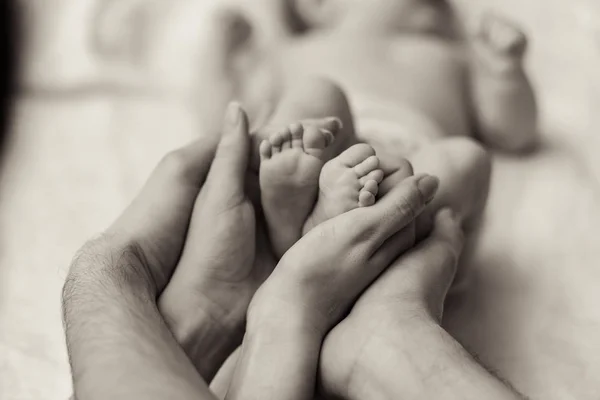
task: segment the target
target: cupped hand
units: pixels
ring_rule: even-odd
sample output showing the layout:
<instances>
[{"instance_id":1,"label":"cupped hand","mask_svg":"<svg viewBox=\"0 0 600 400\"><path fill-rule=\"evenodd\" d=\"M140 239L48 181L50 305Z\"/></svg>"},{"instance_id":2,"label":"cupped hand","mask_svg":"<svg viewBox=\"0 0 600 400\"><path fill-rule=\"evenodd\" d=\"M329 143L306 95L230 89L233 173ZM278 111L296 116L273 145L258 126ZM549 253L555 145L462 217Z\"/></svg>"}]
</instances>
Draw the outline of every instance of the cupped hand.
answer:
<instances>
[{"instance_id":1,"label":"cupped hand","mask_svg":"<svg viewBox=\"0 0 600 400\"><path fill-rule=\"evenodd\" d=\"M324 342L321 355L321 385L324 393L345 398L364 398L366 388L371 386L366 381L375 374L389 376L390 371L385 368L377 369L379 364L373 365L373 348L407 336L406 332L418 331L422 326L437 325L441 323L444 302L455 275L457 263L463 247L463 236L460 224L449 209L438 212L434 222L434 230L428 238L412 249L399 257L362 295L346 318L331 331ZM405 352L409 359L412 353L416 358L423 349L411 348L411 343L406 343L406 349L393 349ZM378 356L387 352L386 348L377 348Z\"/></svg>"},{"instance_id":2,"label":"cupped hand","mask_svg":"<svg viewBox=\"0 0 600 400\"><path fill-rule=\"evenodd\" d=\"M150 299L157 299L161 313L174 335L205 379L209 380L241 338L246 309L255 290L271 271L275 263L269 258L268 243L260 229L257 236L255 210L245 191L246 174L249 152L248 122L245 112L236 104L231 104L223 124L221 139L216 135L206 135L192 144L168 154L159 164L138 196L110 228L99 238L85 245L72 265L70 276L88 280L92 264L97 270L98 258L108 260L102 273L120 284L132 285ZM260 252L261 256L255 260L257 243L266 249Z\"/></svg>"},{"instance_id":3,"label":"cupped hand","mask_svg":"<svg viewBox=\"0 0 600 400\"><path fill-rule=\"evenodd\" d=\"M250 142L247 114L236 103L229 105L223 128L223 134L205 183L196 199L187 234L186 241L174 274L159 300L160 311L176 338L205 380L210 380L227 357L242 340L247 307L255 291L271 272L275 264L269 257L271 253L266 239L256 221L256 212L246 190Z\"/></svg>"}]
</instances>

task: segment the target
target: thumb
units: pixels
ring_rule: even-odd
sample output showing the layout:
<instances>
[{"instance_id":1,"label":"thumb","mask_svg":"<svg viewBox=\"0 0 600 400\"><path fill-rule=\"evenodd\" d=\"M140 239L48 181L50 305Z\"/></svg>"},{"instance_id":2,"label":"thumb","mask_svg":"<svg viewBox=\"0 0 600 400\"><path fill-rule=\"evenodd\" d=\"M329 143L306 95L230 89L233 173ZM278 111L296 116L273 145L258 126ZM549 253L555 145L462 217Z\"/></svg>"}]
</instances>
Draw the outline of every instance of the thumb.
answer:
<instances>
[{"instance_id":1,"label":"thumb","mask_svg":"<svg viewBox=\"0 0 600 400\"><path fill-rule=\"evenodd\" d=\"M217 187L221 189L208 191L220 200L229 202L233 199L238 199L244 197L244 189L249 157L250 142L248 116L238 103L232 102L228 107L224 121L222 131L222 136L217 148L214 160L207 178L206 183L209 187Z\"/></svg>"}]
</instances>

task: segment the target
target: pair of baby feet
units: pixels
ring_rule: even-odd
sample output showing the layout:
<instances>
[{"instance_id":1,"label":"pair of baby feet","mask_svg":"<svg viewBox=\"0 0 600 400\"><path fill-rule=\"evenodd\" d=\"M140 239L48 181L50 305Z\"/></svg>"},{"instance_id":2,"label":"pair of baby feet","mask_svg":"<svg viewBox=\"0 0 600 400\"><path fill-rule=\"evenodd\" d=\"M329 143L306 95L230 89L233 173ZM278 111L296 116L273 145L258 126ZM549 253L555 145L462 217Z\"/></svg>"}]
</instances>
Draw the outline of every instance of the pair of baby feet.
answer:
<instances>
[{"instance_id":1,"label":"pair of baby feet","mask_svg":"<svg viewBox=\"0 0 600 400\"><path fill-rule=\"evenodd\" d=\"M375 204L379 185L384 177L384 173L379 167L379 160L371 146L363 143L354 145L331 159L329 148L342 128L342 122L334 117L293 124L272 134L260 144L260 173L261 201L273 249L279 259L289 248L306 233L319 224L336 216L359 207L367 207Z\"/></svg>"}]
</instances>

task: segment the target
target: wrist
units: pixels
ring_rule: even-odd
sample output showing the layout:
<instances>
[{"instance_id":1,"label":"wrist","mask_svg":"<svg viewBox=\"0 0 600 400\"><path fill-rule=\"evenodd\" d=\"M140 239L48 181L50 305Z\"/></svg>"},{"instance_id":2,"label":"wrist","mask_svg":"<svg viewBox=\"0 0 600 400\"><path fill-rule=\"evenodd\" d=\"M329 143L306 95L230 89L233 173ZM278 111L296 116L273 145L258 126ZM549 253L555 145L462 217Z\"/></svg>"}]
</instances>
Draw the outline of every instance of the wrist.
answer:
<instances>
[{"instance_id":1,"label":"wrist","mask_svg":"<svg viewBox=\"0 0 600 400\"><path fill-rule=\"evenodd\" d=\"M63 304L66 337L75 394L79 398L100 399L143 398L147 399L172 398L205 398L209 389L198 377L196 372L172 337L160 315L153 297L146 292L130 292L108 280L90 280L82 283L77 276L72 275L65 285Z\"/></svg>"},{"instance_id":2,"label":"wrist","mask_svg":"<svg viewBox=\"0 0 600 400\"><path fill-rule=\"evenodd\" d=\"M374 303L366 307L355 306L351 313L330 332L325 339L321 353L320 363L322 390L326 397L345 398L349 400L367 398L374 400L399 397L392 393L378 393L380 388L395 389L384 383L387 378L396 379L398 367L395 353L401 353L406 345L398 346L397 341L405 342L397 337L407 335L404 330L411 326L411 332L419 327L427 327L436 323L425 314L415 311L408 313L398 310L393 314L393 308Z\"/></svg>"},{"instance_id":3,"label":"wrist","mask_svg":"<svg viewBox=\"0 0 600 400\"><path fill-rule=\"evenodd\" d=\"M208 382L212 380L221 366L242 341L244 330L244 318L231 318L219 311L217 306L206 299L202 301L196 301L187 303L190 307L185 310L173 310L167 302L159 301L159 310L171 332L188 357L192 362L200 375Z\"/></svg>"},{"instance_id":4,"label":"wrist","mask_svg":"<svg viewBox=\"0 0 600 400\"><path fill-rule=\"evenodd\" d=\"M517 394L481 366L432 318L417 318L398 321L387 327L383 327L367 341L363 349L361 359L357 361L355 369L348 382L348 399L385 399L389 398L422 399L440 398L451 399L476 399L480 398L510 400L521 399Z\"/></svg>"},{"instance_id":5,"label":"wrist","mask_svg":"<svg viewBox=\"0 0 600 400\"><path fill-rule=\"evenodd\" d=\"M270 332L274 335L284 334L293 335L303 335L307 337L317 337L321 340L325 337L328 327L324 316L323 316L309 305L305 304L300 301L291 301L283 299L266 291L261 288L255 295L248 308L246 332Z\"/></svg>"},{"instance_id":6,"label":"wrist","mask_svg":"<svg viewBox=\"0 0 600 400\"><path fill-rule=\"evenodd\" d=\"M248 310L246 330L237 367L230 385L230 395L244 397L244 392L239 388L263 388L273 384L273 378L277 381L279 393L293 393L292 398L313 398L315 389L320 350L322 346L323 333L312 324L308 314L296 307L296 303L284 301L278 296L268 295L263 291L255 296Z\"/></svg>"}]
</instances>

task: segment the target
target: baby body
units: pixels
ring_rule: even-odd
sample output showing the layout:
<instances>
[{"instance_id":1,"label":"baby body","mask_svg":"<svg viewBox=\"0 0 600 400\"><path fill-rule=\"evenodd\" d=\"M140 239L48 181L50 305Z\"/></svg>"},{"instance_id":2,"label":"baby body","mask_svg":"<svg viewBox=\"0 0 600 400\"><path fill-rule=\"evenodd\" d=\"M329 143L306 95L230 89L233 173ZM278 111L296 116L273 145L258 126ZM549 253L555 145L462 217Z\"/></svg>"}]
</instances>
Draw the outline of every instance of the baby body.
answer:
<instances>
[{"instance_id":1,"label":"baby body","mask_svg":"<svg viewBox=\"0 0 600 400\"><path fill-rule=\"evenodd\" d=\"M395 38L363 37L358 33L333 31L302 39L282 57L291 67L280 66L285 75L283 81L292 82L300 77L324 76L339 84L347 94L353 113L358 139L372 145L384 163L393 165L399 155L407 156L427 143L448 136L471 136L468 107L464 93L466 85L464 63L456 45L444 42L436 38L403 36ZM357 35L349 41L348 35Z\"/></svg>"},{"instance_id":2,"label":"baby body","mask_svg":"<svg viewBox=\"0 0 600 400\"><path fill-rule=\"evenodd\" d=\"M434 217L442 209L450 208L467 233L480 218L486 201L490 176L490 160L484 147L489 145L511 151L525 151L536 145L536 106L533 92L521 66L527 39L513 24L493 16L481 21L477 34L468 39L461 37L448 4L442 1L381 0L381 4L344 2L345 13L337 10L338 19L328 16L323 6L299 4L296 11L304 15L302 29L284 26L261 59L246 63L238 83L239 97L259 116L269 121L254 132L256 150L255 167L259 170L263 209L275 253L283 259L256 297L249 313L249 322L259 314L261 323L249 324L228 399L277 393L279 398L312 398L320 348L325 336L373 278L367 261L350 268L343 263L316 262L313 269L306 267L299 276L288 273L297 260L311 256L285 252L305 234L302 244L319 238L309 233L318 225L356 209L370 207L389 196L415 172L437 176L435 197L430 196L424 211L399 208L400 213L418 214L412 240L399 242L391 252L398 255L431 233ZM309 309L316 298L321 305L332 299L342 308L319 329L303 327L298 334L286 334L287 340L256 340L262 333L300 325L297 319L322 322L323 310ZM278 384L269 380L276 372L260 365L276 365L275 360L285 366L287 382ZM360 266L364 267L344 289L319 282L339 280ZM309 285L294 298L284 289L289 278L293 287ZM411 234L405 230L396 234L394 239ZM277 312L278 304L285 304L283 315ZM290 121L300 122L285 128Z\"/></svg>"},{"instance_id":3,"label":"baby body","mask_svg":"<svg viewBox=\"0 0 600 400\"><path fill-rule=\"evenodd\" d=\"M372 2L340 2L347 12L335 11L343 16L298 33L287 27L287 33L279 36L266 45L259 60L255 60L255 68L240 77L241 87L250 87L247 94L251 103L261 104L266 95L276 99L294 83L315 76L327 77L340 86L349 98L357 125L357 134L383 151L396 153L396 146L392 146L399 131L405 130L404 147L409 151L418 147L418 142L449 136L474 136L476 128L484 140L498 146L517 150L531 145L535 118L535 107L530 88L521 68L521 61L526 45L525 36L514 26L498 17L489 17L481 20L475 36L464 37L451 9L442 1L410 0L376 0ZM496 112L519 120L514 133L503 140L491 137L486 130L490 117L481 104L488 97L495 97ZM520 106L522 116L504 109L506 97ZM267 75L255 74L255 70L268 71ZM328 14L325 9L312 12Z\"/></svg>"},{"instance_id":4,"label":"baby body","mask_svg":"<svg viewBox=\"0 0 600 400\"><path fill-rule=\"evenodd\" d=\"M263 18L260 25L253 26L240 14L223 14L218 25L224 46L215 57L228 65L222 81L234 81L232 95L240 99L249 110L255 126L261 126L255 133L254 167L262 170L263 203L269 203L269 181L288 179L274 159L258 161L258 146L290 122L335 116L341 120L343 127L323 150L321 161L325 164L356 143L367 143L373 150L363 152L365 159L375 154L385 179L375 193L381 195L397 182L393 176L409 162L414 172L434 174L441 179L440 192L417 226L419 238L426 235L434 212L444 206L451 206L469 230L478 220L486 202L490 173L490 162L485 147L491 146L510 151L528 150L536 144L536 102L522 65L527 43L524 34L513 24L495 16L482 17L474 34L465 36L449 5L443 1L411 0L377 0L373 2L325 2L265 0L273 18ZM312 225L347 210L339 208L312 220L303 212L296 219L309 221L308 225L300 229L295 221L294 233L284 231L295 213L290 210L266 212L272 238L286 238L273 245L280 256ZM323 209L321 199L330 198L329 203L340 202L331 175L325 167L315 210ZM286 198L273 199L274 209L286 208ZM292 200L292 208L306 208L315 204L306 198L301 207Z\"/></svg>"}]
</instances>

